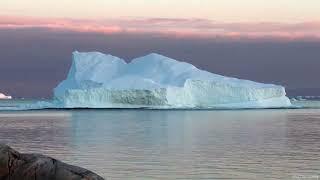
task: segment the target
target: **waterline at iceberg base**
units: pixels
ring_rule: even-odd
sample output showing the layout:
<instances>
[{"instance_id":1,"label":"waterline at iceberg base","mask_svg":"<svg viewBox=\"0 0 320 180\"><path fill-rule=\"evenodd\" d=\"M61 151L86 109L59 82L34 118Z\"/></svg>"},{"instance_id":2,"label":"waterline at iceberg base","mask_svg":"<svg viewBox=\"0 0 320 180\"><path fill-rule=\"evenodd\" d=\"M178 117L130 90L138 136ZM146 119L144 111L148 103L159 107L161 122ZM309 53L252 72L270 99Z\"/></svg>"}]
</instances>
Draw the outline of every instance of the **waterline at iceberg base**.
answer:
<instances>
[{"instance_id":1,"label":"waterline at iceberg base","mask_svg":"<svg viewBox=\"0 0 320 180\"><path fill-rule=\"evenodd\" d=\"M74 52L73 55L72 65L66 80L62 81L54 90L54 100L48 103L40 102L37 105L58 108L139 108L143 107L156 108L205 108L282 108L291 106L290 100L286 96L285 88L279 85L267 84L227 77L211 73L197 68L191 64L179 61L154 53L134 59L130 63L126 63L123 59L97 52Z\"/></svg>"}]
</instances>

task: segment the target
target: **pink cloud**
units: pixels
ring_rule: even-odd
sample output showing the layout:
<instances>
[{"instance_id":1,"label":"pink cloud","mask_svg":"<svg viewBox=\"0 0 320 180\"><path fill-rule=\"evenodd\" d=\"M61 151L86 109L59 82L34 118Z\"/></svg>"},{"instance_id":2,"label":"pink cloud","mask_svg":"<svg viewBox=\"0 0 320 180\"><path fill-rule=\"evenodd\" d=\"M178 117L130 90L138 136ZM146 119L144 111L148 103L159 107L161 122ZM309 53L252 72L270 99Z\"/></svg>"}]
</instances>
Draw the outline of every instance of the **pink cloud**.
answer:
<instances>
[{"instance_id":1,"label":"pink cloud","mask_svg":"<svg viewBox=\"0 0 320 180\"><path fill-rule=\"evenodd\" d=\"M0 29L13 29L36 28L40 28L57 31L68 31L92 33L114 34L117 33L150 34L182 38L213 38L244 39L275 39L288 40L305 39L320 40L320 22L283 23L266 22L262 23L221 23L212 21L205 19L181 19L159 18L142 18L138 19L132 18L110 19L106 20L90 20L68 19L54 19L44 18L22 17L18 17L0 16Z\"/></svg>"},{"instance_id":2,"label":"pink cloud","mask_svg":"<svg viewBox=\"0 0 320 180\"><path fill-rule=\"evenodd\" d=\"M97 23L91 23L88 21L82 21L67 19L43 19L19 17L0 17L0 28L5 29L12 29L33 28L43 28L51 30L62 30L69 31L84 32L88 32L107 33L105 34L121 32L122 28L118 26L114 25L101 25Z\"/></svg>"}]
</instances>

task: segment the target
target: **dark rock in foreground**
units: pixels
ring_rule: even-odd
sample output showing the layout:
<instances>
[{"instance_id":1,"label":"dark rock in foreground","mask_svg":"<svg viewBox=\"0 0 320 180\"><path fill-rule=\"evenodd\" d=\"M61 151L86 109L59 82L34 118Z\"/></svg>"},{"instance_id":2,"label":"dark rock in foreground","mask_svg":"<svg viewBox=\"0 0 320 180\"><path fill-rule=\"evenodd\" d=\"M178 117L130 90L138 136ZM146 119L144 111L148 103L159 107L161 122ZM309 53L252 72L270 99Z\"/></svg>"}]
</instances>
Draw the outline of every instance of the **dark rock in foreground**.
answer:
<instances>
[{"instance_id":1,"label":"dark rock in foreground","mask_svg":"<svg viewBox=\"0 0 320 180\"><path fill-rule=\"evenodd\" d=\"M70 165L49 157L43 155L37 154L21 154L8 146L0 144L0 180L48 180L103 180L103 178L92 172L88 170L78 167Z\"/></svg>"}]
</instances>

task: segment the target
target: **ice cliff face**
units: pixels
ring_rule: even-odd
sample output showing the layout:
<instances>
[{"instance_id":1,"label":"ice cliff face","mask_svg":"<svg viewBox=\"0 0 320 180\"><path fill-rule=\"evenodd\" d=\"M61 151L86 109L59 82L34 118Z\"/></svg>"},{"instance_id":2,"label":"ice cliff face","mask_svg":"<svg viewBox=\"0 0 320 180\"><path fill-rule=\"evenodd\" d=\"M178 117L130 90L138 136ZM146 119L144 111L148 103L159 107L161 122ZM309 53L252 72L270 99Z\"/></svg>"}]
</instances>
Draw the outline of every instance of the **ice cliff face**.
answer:
<instances>
[{"instance_id":1,"label":"ice cliff face","mask_svg":"<svg viewBox=\"0 0 320 180\"><path fill-rule=\"evenodd\" d=\"M284 87L270 84L264 84L246 80L226 77L198 69L194 66L184 62L180 62L158 54L150 54L146 56L134 59L129 64L117 57L96 52L82 53L74 51L72 65L66 80L62 81L54 90L55 102L61 107L72 108L77 107L100 108L125 107L156 107L179 108L265 108L286 107L291 105L289 100L286 96Z\"/></svg>"}]
</instances>

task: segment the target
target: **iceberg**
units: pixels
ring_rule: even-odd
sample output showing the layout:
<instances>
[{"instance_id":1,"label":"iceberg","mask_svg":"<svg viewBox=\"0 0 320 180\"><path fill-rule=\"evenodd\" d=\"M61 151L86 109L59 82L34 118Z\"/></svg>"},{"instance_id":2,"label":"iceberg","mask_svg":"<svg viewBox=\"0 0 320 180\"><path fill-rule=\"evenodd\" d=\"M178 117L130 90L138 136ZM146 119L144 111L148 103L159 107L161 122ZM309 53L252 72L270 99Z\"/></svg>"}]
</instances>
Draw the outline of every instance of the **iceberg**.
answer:
<instances>
[{"instance_id":1,"label":"iceberg","mask_svg":"<svg viewBox=\"0 0 320 180\"><path fill-rule=\"evenodd\" d=\"M0 94L0 99L12 99L12 97L10 96L6 96L5 94L1 93Z\"/></svg>"},{"instance_id":2,"label":"iceberg","mask_svg":"<svg viewBox=\"0 0 320 180\"><path fill-rule=\"evenodd\" d=\"M194 65L176 60L154 53L134 59L128 64L122 59L111 55L98 52L78 52L73 52L72 64L66 79L61 82L54 90L54 103L57 107L66 108L139 108L143 107L158 108L258 108L274 108L291 107L290 101L286 95L285 88L278 85L258 83L252 81L222 76L198 69Z\"/></svg>"}]
</instances>

